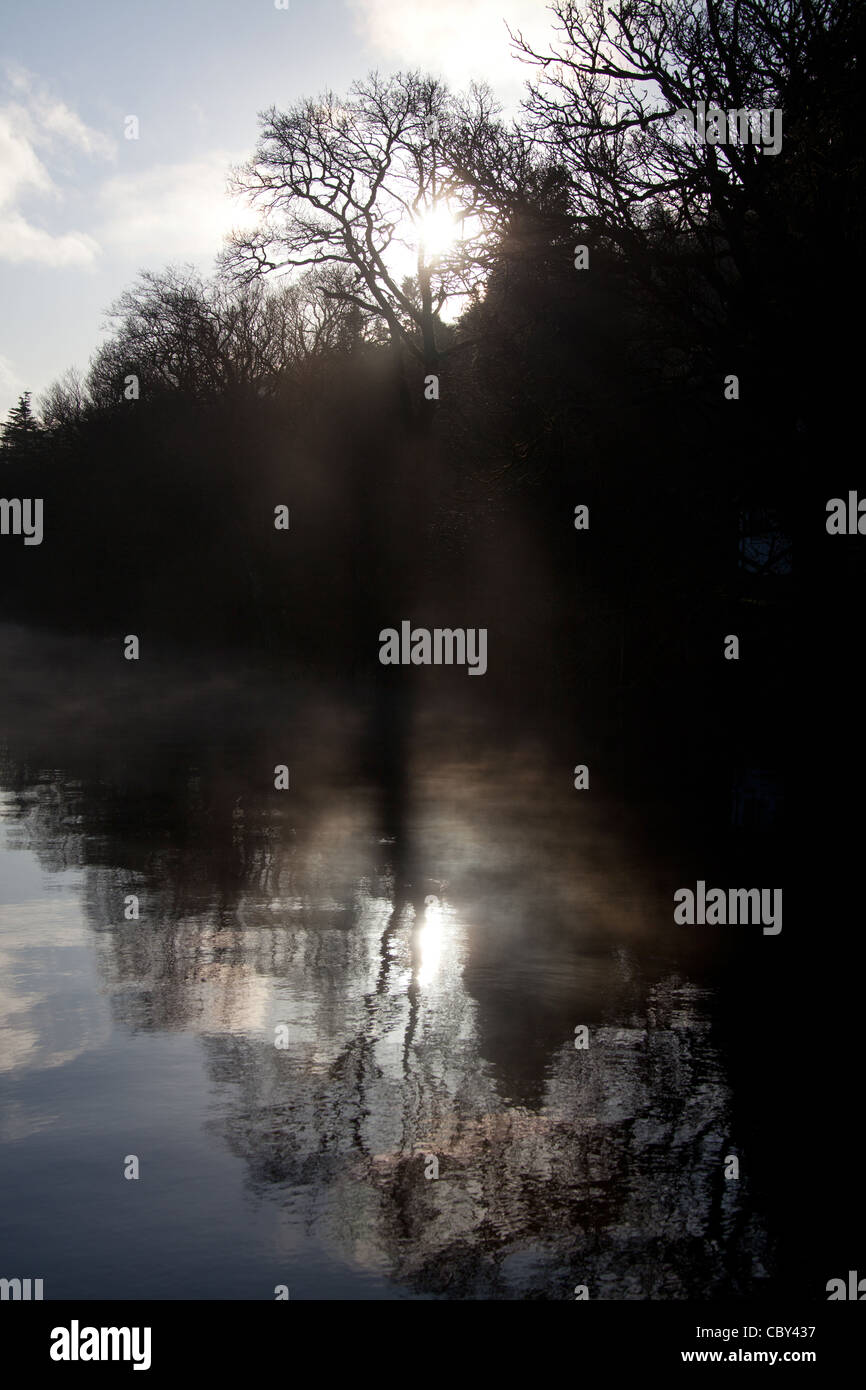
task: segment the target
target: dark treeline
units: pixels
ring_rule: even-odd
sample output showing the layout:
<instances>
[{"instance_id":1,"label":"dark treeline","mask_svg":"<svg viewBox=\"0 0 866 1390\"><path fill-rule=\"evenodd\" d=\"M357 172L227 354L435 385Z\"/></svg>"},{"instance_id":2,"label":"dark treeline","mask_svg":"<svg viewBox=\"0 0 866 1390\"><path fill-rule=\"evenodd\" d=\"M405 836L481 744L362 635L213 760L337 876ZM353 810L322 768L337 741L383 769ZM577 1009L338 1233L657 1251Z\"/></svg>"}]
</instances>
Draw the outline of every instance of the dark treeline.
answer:
<instances>
[{"instance_id":1,"label":"dark treeline","mask_svg":"<svg viewBox=\"0 0 866 1390\"><path fill-rule=\"evenodd\" d=\"M850 3L638 3L553 6L558 66L514 36L531 81L519 122L506 123L483 87L459 95L417 73L357 82L343 101L332 94L263 114L260 147L234 178L262 215L258 230L235 235L210 282L181 267L143 275L113 308L114 331L82 379L71 373L47 392L35 417L25 397L4 428L3 495L44 498L44 543L3 542L5 613L14 620L141 637L144 643L211 643L268 652L279 664L352 680L377 673L379 627L414 624L489 628L489 691L552 717L577 696L601 744L623 761L649 741L666 758L693 764L684 728L697 718L721 762L781 759L794 585L821 604L837 582L823 525L826 500L849 484L828 478L827 458L844 459L857 366L843 339L862 249L862 154L856 113L864 15ZM772 153L754 138L702 143L673 114L702 101L726 111L782 112L781 143ZM443 250L429 240L429 214L446 207L461 222L461 239ZM747 693L740 665L721 656L729 632L750 655ZM418 249L414 274L401 277L392 254L401 241ZM290 508L290 531L274 529L276 506ZM576 505L589 507L589 530L574 530Z\"/></svg>"}]
</instances>

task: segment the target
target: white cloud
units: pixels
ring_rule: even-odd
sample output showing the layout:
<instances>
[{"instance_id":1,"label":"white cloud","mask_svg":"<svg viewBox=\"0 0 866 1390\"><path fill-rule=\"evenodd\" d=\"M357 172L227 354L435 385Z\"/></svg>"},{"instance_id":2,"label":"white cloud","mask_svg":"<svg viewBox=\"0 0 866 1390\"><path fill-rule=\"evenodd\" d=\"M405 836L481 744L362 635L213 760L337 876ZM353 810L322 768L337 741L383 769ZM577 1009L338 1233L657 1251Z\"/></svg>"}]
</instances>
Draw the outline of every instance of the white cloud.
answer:
<instances>
[{"instance_id":1,"label":"white cloud","mask_svg":"<svg viewBox=\"0 0 866 1390\"><path fill-rule=\"evenodd\" d=\"M15 128L9 108L0 108L0 209L14 203L21 191L27 188L35 189L42 193L51 193L53 186L49 175L30 142Z\"/></svg>"},{"instance_id":2,"label":"white cloud","mask_svg":"<svg viewBox=\"0 0 866 1390\"><path fill-rule=\"evenodd\" d=\"M401 63L440 73L451 85L460 86L471 80L485 81L510 100L516 99L528 73L513 55L506 22L513 32L522 31L527 39L538 40L551 32L551 17L545 0L432 0L429 5L407 4L405 0L348 0L367 41L385 55Z\"/></svg>"},{"instance_id":3,"label":"white cloud","mask_svg":"<svg viewBox=\"0 0 866 1390\"><path fill-rule=\"evenodd\" d=\"M73 110L38 87L32 75L19 69L7 73L7 85L18 99L5 102L0 108L0 259L16 264L27 261L58 266L93 264L100 249L96 240L80 231L52 231L33 223L20 206L23 197L36 195L51 200L55 205L62 201L62 191L55 176L58 166L65 173L70 153L111 159L115 143L88 127Z\"/></svg>"},{"instance_id":4,"label":"white cloud","mask_svg":"<svg viewBox=\"0 0 866 1390\"><path fill-rule=\"evenodd\" d=\"M80 232L57 234L50 233L29 223L20 212L16 211L0 216L0 259L15 264L29 261L52 265L56 267L86 266L94 263L100 251L99 243L92 237Z\"/></svg>"},{"instance_id":5,"label":"white cloud","mask_svg":"<svg viewBox=\"0 0 866 1390\"><path fill-rule=\"evenodd\" d=\"M229 166L242 160L248 151L216 151L192 161L156 165L141 171L111 175L96 183L90 203L91 220L87 231L42 225L22 205L25 198L41 197L55 210L63 201L63 177L78 194L86 186L80 158L116 162L119 143L88 127L76 112L44 90L32 74L18 68L5 73L9 100L0 106L0 259L16 264L27 262L69 267L93 265L102 251L164 262L180 258L214 258L231 227L252 221L244 205L230 199L225 190ZM86 184L94 185L91 173Z\"/></svg>"},{"instance_id":6,"label":"white cloud","mask_svg":"<svg viewBox=\"0 0 866 1390\"><path fill-rule=\"evenodd\" d=\"M20 392L23 388L23 382L9 357L0 354L0 393L4 396Z\"/></svg>"},{"instance_id":7,"label":"white cloud","mask_svg":"<svg viewBox=\"0 0 866 1390\"><path fill-rule=\"evenodd\" d=\"M230 228L253 221L244 205L227 194L226 183L230 167L245 157L235 152L215 151L199 159L183 163L156 165L142 173L113 176L103 184L98 198L104 217L99 229L100 238L107 247L125 255L157 256L162 263L182 257L193 258L215 256Z\"/></svg>"},{"instance_id":8,"label":"white cloud","mask_svg":"<svg viewBox=\"0 0 866 1390\"><path fill-rule=\"evenodd\" d=\"M83 122L77 113L39 84L35 76L24 69L13 67L6 70L7 85L21 99L7 106L6 110L14 113L22 133L35 144L52 146L59 141L89 156L112 158L116 155L116 142Z\"/></svg>"}]
</instances>

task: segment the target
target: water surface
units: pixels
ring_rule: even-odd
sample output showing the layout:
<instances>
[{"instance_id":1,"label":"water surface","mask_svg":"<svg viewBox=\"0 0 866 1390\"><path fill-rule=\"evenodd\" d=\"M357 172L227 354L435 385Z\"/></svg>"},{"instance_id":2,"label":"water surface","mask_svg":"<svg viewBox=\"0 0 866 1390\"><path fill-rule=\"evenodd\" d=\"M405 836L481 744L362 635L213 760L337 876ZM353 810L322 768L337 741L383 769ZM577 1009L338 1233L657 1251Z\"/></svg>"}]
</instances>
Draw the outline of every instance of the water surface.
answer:
<instances>
[{"instance_id":1,"label":"water surface","mask_svg":"<svg viewBox=\"0 0 866 1390\"><path fill-rule=\"evenodd\" d=\"M571 1298L582 1283L594 1298L671 1299L755 1293L772 1277L775 1239L749 1176L755 1141L739 1115L719 1016L733 953L766 945L673 926L671 888L690 881L679 845L661 839L648 854L634 817L609 798L575 793L570 778L573 748L551 749L533 729L505 730L466 701L445 707L421 688L409 698L388 688L329 693L288 674L170 656L130 671L109 647L6 630L3 693L0 1120L3 1274L44 1278L46 1298L269 1298L284 1284L293 1298ZM725 1181L724 1157L739 1154L745 1176ZM289 791L273 789L273 767L291 767ZM138 1156L139 1180L123 1178L127 1156ZM590 1048L575 1048L575 1028L589 1027ZM138 921L124 915L131 894L140 900Z\"/></svg>"}]
</instances>

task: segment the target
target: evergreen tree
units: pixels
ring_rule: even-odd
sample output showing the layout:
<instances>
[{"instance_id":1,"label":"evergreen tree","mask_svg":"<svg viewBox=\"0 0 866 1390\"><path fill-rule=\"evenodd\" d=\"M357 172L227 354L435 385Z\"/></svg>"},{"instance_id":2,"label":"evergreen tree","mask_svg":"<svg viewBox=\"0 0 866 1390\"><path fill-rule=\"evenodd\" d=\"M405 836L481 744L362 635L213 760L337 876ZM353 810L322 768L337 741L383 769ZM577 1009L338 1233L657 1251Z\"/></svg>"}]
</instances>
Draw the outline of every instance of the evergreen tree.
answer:
<instances>
[{"instance_id":1,"label":"evergreen tree","mask_svg":"<svg viewBox=\"0 0 866 1390\"><path fill-rule=\"evenodd\" d=\"M40 426L33 412L30 402L31 392L26 390L19 398L18 402L9 412L8 418L0 427L2 434L2 447L4 451L26 451L37 439L40 432Z\"/></svg>"}]
</instances>

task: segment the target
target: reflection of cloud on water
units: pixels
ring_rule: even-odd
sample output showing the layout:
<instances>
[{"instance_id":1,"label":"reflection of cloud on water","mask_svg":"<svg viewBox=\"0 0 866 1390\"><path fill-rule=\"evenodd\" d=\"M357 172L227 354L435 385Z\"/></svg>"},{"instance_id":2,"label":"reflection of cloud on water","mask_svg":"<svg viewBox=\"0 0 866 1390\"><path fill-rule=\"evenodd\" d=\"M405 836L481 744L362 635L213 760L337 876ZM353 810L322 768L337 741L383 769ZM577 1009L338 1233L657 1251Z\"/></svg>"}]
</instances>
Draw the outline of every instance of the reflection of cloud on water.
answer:
<instances>
[{"instance_id":1,"label":"reflection of cloud on water","mask_svg":"<svg viewBox=\"0 0 866 1390\"><path fill-rule=\"evenodd\" d=\"M0 1107L0 1143L17 1142L60 1124L62 1116L33 1102L25 1089L18 1096L13 1088L35 1073L63 1068L101 1047L111 1032L110 1011L96 990L88 933L78 901L58 896L33 901L0 904L0 1073L11 1083ZM3 867L8 868L12 852L2 854Z\"/></svg>"},{"instance_id":2,"label":"reflection of cloud on water","mask_svg":"<svg viewBox=\"0 0 866 1390\"><path fill-rule=\"evenodd\" d=\"M0 905L0 1072L61 1067L102 1043L111 1031L110 1017L93 990L92 960L88 948L89 934L82 920L78 901L51 897L45 900Z\"/></svg>"}]
</instances>

